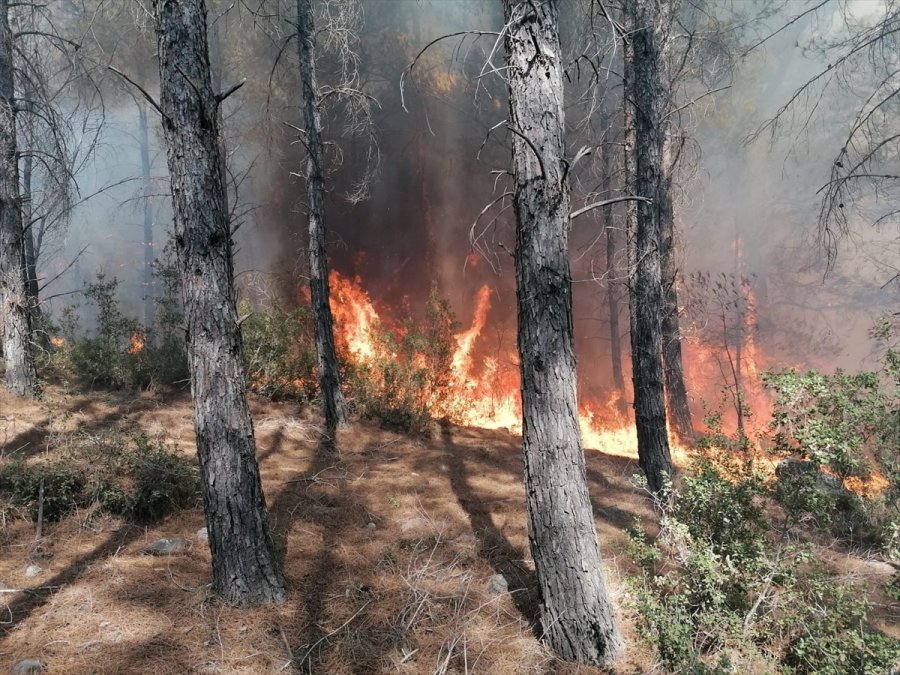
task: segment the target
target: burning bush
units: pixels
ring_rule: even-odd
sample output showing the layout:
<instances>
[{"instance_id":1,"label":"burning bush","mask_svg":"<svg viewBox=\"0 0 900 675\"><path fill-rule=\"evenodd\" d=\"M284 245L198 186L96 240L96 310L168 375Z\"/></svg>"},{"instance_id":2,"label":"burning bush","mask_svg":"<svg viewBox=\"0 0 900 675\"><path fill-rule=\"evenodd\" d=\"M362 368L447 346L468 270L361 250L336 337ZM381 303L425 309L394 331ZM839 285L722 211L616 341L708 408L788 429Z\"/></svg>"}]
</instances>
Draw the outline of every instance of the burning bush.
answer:
<instances>
[{"instance_id":1,"label":"burning bush","mask_svg":"<svg viewBox=\"0 0 900 675\"><path fill-rule=\"evenodd\" d=\"M58 326L54 325L46 317L44 331L58 334L50 341L51 349L43 353L39 361L41 372L45 376L75 379L89 386L113 389L144 388L156 383L169 385L186 382L187 376L187 359L182 337L173 327L181 322L180 314L167 314L161 320L157 337L149 329L122 313L117 299L118 279L108 279L101 273L84 289L84 297L96 310L96 330L92 336L85 335L81 330L76 314L77 306L65 308L60 317ZM159 306L172 300L167 292L157 303ZM154 336L159 338L155 345Z\"/></svg>"},{"instance_id":2,"label":"burning bush","mask_svg":"<svg viewBox=\"0 0 900 675\"><path fill-rule=\"evenodd\" d=\"M454 383L451 366L456 347L454 336L457 325L447 303L432 292L427 303L424 324L418 325L411 319L407 319L398 330L391 330L377 321L370 327L365 352L368 358L348 359L348 381L352 399L361 415L379 421L388 427L408 431L423 432L434 417L452 417L456 400L450 394ZM353 356L352 342L345 346L347 356Z\"/></svg>"}]
</instances>

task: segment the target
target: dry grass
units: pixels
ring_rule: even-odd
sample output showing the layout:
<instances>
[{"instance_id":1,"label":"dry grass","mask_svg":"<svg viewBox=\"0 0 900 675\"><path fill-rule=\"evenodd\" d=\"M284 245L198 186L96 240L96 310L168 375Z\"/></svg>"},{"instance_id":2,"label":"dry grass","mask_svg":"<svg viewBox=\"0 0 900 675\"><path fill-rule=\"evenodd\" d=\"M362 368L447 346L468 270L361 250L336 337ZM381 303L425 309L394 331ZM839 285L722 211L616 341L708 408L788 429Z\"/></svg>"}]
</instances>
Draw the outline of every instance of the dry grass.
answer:
<instances>
[{"instance_id":1,"label":"dry grass","mask_svg":"<svg viewBox=\"0 0 900 675\"><path fill-rule=\"evenodd\" d=\"M435 440L412 439L358 423L340 432L336 442L339 455L324 453L317 416L294 406L253 401L259 457L275 534L284 549L290 596L284 605L249 611L222 606L207 590L210 565L208 548L194 534L204 523L200 509L183 511L150 528L137 528L115 519L78 513L59 523L45 524L40 548L34 545L34 523L13 519L5 522L0 560L0 582L20 591L0 593L0 672L21 658L41 658L51 673L344 673L598 673L602 671L560 663L536 640L531 627L535 607L533 565L529 558L518 440L504 433L444 426ZM0 440L4 457L54 452L74 436L119 430L166 434L186 453L194 452L190 408L187 398L72 395L51 387L43 403L25 403L0 394ZM628 482L638 468L630 460L589 453L588 476L612 591L622 607L623 530L636 518L650 519L648 503ZM615 672L642 673L652 669L652 657L641 652L629 613L619 612L631 649ZM151 557L143 551L159 537L182 537L193 542L187 552L167 558ZM487 581L497 572L509 579L510 594L492 596ZM38 578L25 578L24 569L34 561L45 570Z\"/></svg>"}]
</instances>

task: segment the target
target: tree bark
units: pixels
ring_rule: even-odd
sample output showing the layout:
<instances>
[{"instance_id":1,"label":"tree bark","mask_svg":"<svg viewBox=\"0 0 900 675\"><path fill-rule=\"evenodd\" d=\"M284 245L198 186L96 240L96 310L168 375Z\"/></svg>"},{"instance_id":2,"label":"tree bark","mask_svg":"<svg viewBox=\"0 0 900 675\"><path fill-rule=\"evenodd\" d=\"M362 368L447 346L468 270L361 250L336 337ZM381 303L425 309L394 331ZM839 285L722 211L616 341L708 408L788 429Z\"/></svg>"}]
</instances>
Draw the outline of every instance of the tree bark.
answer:
<instances>
[{"instance_id":1,"label":"tree bark","mask_svg":"<svg viewBox=\"0 0 900 675\"><path fill-rule=\"evenodd\" d=\"M622 353L619 298L619 284L617 280L617 257L621 249L620 234L613 221L613 205L608 205L602 208L603 227L606 233L607 299L609 318L611 364L614 385L619 395L617 402L617 411L624 418L627 412L625 383L622 362ZM609 196L611 192L613 165L611 148L605 146L602 150L602 164L601 187L602 194Z\"/></svg>"},{"instance_id":2,"label":"tree bark","mask_svg":"<svg viewBox=\"0 0 900 675\"><path fill-rule=\"evenodd\" d=\"M346 409L340 386L340 378L333 334L333 318L329 301L330 292L328 274L326 237L325 186L321 119L315 69L315 34L311 0L297 0L298 43L302 106L304 114L306 135L305 140L308 154L306 179L308 212L310 286L318 362L318 375L326 425L330 431L346 423Z\"/></svg>"},{"instance_id":3,"label":"tree bark","mask_svg":"<svg viewBox=\"0 0 900 675\"><path fill-rule=\"evenodd\" d=\"M10 393L19 396L30 397L36 394L36 377L32 343L31 313L27 295L27 278L19 180L16 126L15 73L13 57L13 36L9 21L9 0L0 0L0 317L3 329L3 352L5 360L5 386Z\"/></svg>"},{"instance_id":4,"label":"tree bark","mask_svg":"<svg viewBox=\"0 0 900 675\"><path fill-rule=\"evenodd\" d=\"M630 320L635 419L637 431L639 463L646 476L649 488L657 495L663 491L667 477L674 475L667 435L661 331L663 307L659 209L663 140L661 56L655 30L659 23L659 9L655 0L635 0L625 4L626 41L624 78L626 139L625 148L626 172L629 193L650 198L652 202L628 202Z\"/></svg>"},{"instance_id":5,"label":"tree bark","mask_svg":"<svg viewBox=\"0 0 900 675\"><path fill-rule=\"evenodd\" d=\"M151 202L151 173L149 127L146 104L139 103L139 112L140 151L144 196L143 194L143 244L144 248L143 265L144 313L144 325L149 331L155 323L155 310L153 292L153 271L154 253L152 207Z\"/></svg>"},{"instance_id":6,"label":"tree bark","mask_svg":"<svg viewBox=\"0 0 900 675\"><path fill-rule=\"evenodd\" d=\"M617 656L621 645L605 583L586 481L578 417L568 241L570 202L565 167L563 92L557 1L504 0L510 113L515 181L517 308L522 401L525 480L530 543L540 591L540 620L544 637L562 658L593 664L608 663Z\"/></svg>"},{"instance_id":7,"label":"tree bark","mask_svg":"<svg viewBox=\"0 0 900 675\"><path fill-rule=\"evenodd\" d=\"M678 272L675 257L675 239L674 208L672 196L672 181L678 153L674 152L671 127L665 132L661 183L658 198L660 229L661 271L664 296L664 304L661 326L666 398L669 418L674 432L681 441L690 442L694 437L694 429L688 398L683 366L678 298Z\"/></svg>"},{"instance_id":8,"label":"tree bark","mask_svg":"<svg viewBox=\"0 0 900 675\"><path fill-rule=\"evenodd\" d=\"M41 314L39 298L39 285L37 275L37 250L33 233L34 231L32 193L33 159L32 155L27 153L23 158L22 173L22 209L23 237L26 273L26 295L33 322L32 326L33 330ZM27 138L26 142L32 140Z\"/></svg>"},{"instance_id":9,"label":"tree bark","mask_svg":"<svg viewBox=\"0 0 900 675\"><path fill-rule=\"evenodd\" d=\"M213 568L213 588L229 603L252 606L286 599L285 585L267 523L267 513L258 469L253 429L245 394L245 381L233 283L232 245L218 135L217 98L211 87L205 0L154 0L160 71L161 103L175 216L175 245L182 283L194 418Z\"/></svg>"}]
</instances>

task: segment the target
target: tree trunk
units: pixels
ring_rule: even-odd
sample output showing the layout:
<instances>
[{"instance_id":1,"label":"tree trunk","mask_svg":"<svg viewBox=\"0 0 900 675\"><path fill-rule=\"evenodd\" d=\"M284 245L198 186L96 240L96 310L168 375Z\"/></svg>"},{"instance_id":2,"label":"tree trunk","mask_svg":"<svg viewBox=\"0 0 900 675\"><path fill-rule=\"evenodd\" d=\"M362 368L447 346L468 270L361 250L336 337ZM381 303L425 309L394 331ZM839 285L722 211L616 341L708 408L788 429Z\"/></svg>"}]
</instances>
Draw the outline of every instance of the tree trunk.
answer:
<instances>
[{"instance_id":1,"label":"tree trunk","mask_svg":"<svg viewBox=\"0 0 900 675\"><path fill-rule=\"evenodd\" d=\"M621 647L611 603L606 589L586 481L578 418L568 242L570 200L565 173L563 91L557 22L558 8L555 0L538 3L522 0L504 0L510 112L515 182L517 299L526 497L530 543L540 591L540 620L544 637L562 658L596 665L615 659Z\"/></svg>"},{"instance_id":2,"label":"tree trunk","mask_svg":"<svg viewBox=\"0 0 900 675\"><path fill-rule=\"evenodd\" d=\"M684 376L677 288L678 282L678 272L675 257L674 207L672 197L672 179L676 163L677 153L673 151L673 140L670 127L665 134L663 157L662 176L658 198L660 226L661 271L664 296L664 306L661 323L666 397L669 417L673 430L679 439L688 443L695 437Z\"/></svg>"},{"instance_id":3,"label":"tree trunk","mask_svg":"<svg viewBox=\"0 0 900 675\"><path fill-rule=\"evenodd\" d=\"M257 605L286 599L285 585L267 523L267 514L256 458L253 429L245 394L245 381L233 283L232 242L227 210L218 133L217 98L210 85L205 0L155 0L163 123L175 214L175 242L183 289L195 430L202 474L202 486L213 566L213 588L228 602L240 605Z\"/></svg>"},{"instance_id":4,"label":"tree trunk","mask_svg":"<svg viewBox=\"0 0 900 675\"><path fill-rule=\"evenodd\" d=\"M13 36L9 22L9 0L0 0L0 317L3 329L3 352L5 360L5 387L11 393L18 396L34 396L36 392L36 377L32 345L31 315L27 294L26 266L19 180L14 85Z\"/></svg>"},{"instance_id":5,"label":"tree trunk","mask_svg":"<svg viewBox=\"0 0 900 675\"><path fill-rule=\"evenodd\" d=\"M315 70L315 36L311 0L297 0L298 36L302 106L305 120L306 144L308 153L306 178L308 209L310 288L318 361L318 375L327 429L333 430L346 422L346 410L340 386L340 379L333 332L333 318L329 302L330 293L328 275L326 239L324 162L321 134L322 129Z\"/></svg>"},{"instance_id":6,"label":"tree trunk","mask_svg":"<svg viewBox=\"0 0 900 675\"><path fill-rule=\"evenodd\" d=\"M144 313L144 325L149 331L155 323L155 310L153 292L153 270L154 254L152 209L151 202L151 173L149 127L146 105L141 102L139 109L140 152L144 195L143 200L143 236L144 256L143 265Z\"/></svg>"},{"instance_id":7,"label":"tree trunk","mask_svg":"<svg viewBox=\"0 0 900 675\"><path fill-rule=\"evenodd\" d=\"M625 48L625 142L626 172L629 194L651 198L652 202L628 202L630 323L635 417L637 432L639 462L647 478L649 488L657 495L665 488L666 476L674 475L667 435L661 332L661 319L663 311L659 210L663 133L661 114L662 85L660 76L661 60L655 32L659 19L659 9L655 0L636 0L625 4L625 23L628 37Z\"/></svg>"},{"instance_id":8,"label":"tree trunk","mask_svg":"<svg viewBox=\"0 0 900 675\"><path fill-rule=\"evenodd\" d=\"M602 208L603 227L606 234L607 280L607 299L609 318L611 364L614 385L619 396L617 400L617 411L624 418L627 413L626 394L622 360L619 296L619 284L617 280L617 257L621 249L619 232L613 221L613 206L610 204ZM611 147L603 147L602 154L601 192L608 198L611 192L613 165Z\"/></svg>"},{"instance_id":9,"label":"tree trunk","mask_svg":"<svg viewBox=\"0 0 900 675\"><path fill-rule=\"evenodd\" d=\"M41 314L39 298L39 285L37 275L37 251L33 234L34 231L32 193L33 159L32 154L26 154L23 158L22 175L22 211L23 233L26 273L26 295L33 322L32 326L33 330Z\"/></svg>"}]
</instances>

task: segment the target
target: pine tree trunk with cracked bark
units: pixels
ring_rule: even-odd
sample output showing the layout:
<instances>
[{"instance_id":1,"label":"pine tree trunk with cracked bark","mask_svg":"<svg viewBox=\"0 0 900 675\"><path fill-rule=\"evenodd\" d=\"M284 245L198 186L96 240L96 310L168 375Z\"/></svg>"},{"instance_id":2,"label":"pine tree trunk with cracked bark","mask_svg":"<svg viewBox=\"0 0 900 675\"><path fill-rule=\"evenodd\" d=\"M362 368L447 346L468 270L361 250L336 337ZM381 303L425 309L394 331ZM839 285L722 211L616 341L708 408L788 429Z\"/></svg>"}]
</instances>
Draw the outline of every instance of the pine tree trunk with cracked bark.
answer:
<instances>
[{"instance_id":1,"label":"pine tree trunk with cracked bark","mask_svg":"<svg viewBox=\"0 0 900 675\"><path fill-rule=\"evenodd\" d=\"M520 359L526 499L530 542L540 593L540 621L544 638L563 659L594 664L610 663L618 654L621 644L605 582L586 480L578 417L568 241L570 202L565 160L563 92L557 1L504 0L510 119L515 188L518 345Z\"/></svg>"},{"instance_id":2,"label":"pine tree trunk with cracked bark","mask_svg":"<svg viewBox=\"0 0 900 675\"><path fill-rule=\"evenodd\" d=\"M664 298L664 303L661 326L666 398L669 420L673 431L681 441L690 442L695 437L684 374L678 298L678 271L675 256L676 250L674 208L672 196L672 185L676 154L673 150L673 140L670 129L665 133L661 184L658 200L660 223L661 270Z\"/></svg>"},{"instance_id":3,"label":"pine tree trunk with cracked bark","mask_svg":"<svg viewBox=\"0 0 900 675\"><path fill-rule=\"evenodd\" d=\"M211 86L205 0L154 0L160 71L161 106L175 216L174 238L185 309L191 387L202 487L213 567L213 589L228 602L246 607L285 600L285 584L267 522L267 512L258 468L253 428L245 394L245 379L233 284L232 235L228 217L218 131L218 99Z\"/></svg>"},{"instance_id":4,"label":"pine tree trunk with cracked bark","mask_svg":"<svg viewBox=\"0 0 900 675\"><path fill-rule=\"evenodd\" d=\"M327 429L332 430L346 423L346 409L340 385L340 378L333 331L333 316L331 310L327 258L324 162L322 140L322 126L316 77L314 17L310 0L297 0L298 49L301 87L301 101L305 122L305 143L308 155L306 179L308 210L309 267L311 298L318 362L318 377Z\"/></svg>"},{"instance_id":5,"label":"pine tree trunk with cracked bark","mask_svg":"<svg viewBox=\"0 0 900 675\"><path fill-rule=\"evenodd\" d=\"M32 316L28 300L24 234L20 195L16 122L15 75L13 37L9 21L10 0L0 0L0 318L3 330L3 353L5 361L5 388L13 395L32 398L36 393L36 376L32 342Z\"/></svg>"},{"instance_id":6,"label":"pine tree trunk with cracked bark","mask_svg":"<svg viewBox=\"0 0 900 675\"><path fill-rule=\"evenodd\" d=\"M637 431L639 463L653 492L659 495L664 489L667 478L674 474L667 434L661 330L664 298L662 284L659 206L661 192L663 140L661 56L655 30L659 23L659 9L656 0L635 0L625 5L625 24L627 35L624 58L625 125L626 131L625 154L628 193L649 198L651 202L630 202L627 208L631 342L635 419Z\"/></svg>"}]
</instances>

